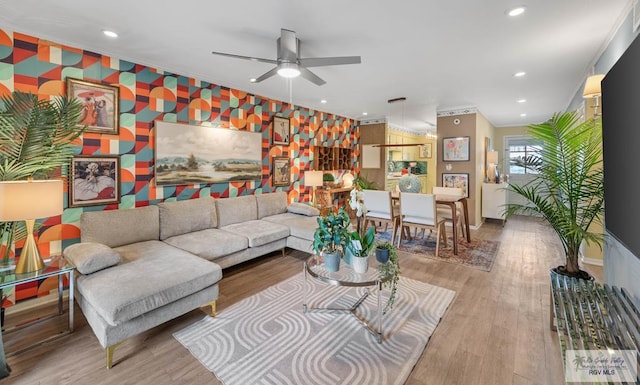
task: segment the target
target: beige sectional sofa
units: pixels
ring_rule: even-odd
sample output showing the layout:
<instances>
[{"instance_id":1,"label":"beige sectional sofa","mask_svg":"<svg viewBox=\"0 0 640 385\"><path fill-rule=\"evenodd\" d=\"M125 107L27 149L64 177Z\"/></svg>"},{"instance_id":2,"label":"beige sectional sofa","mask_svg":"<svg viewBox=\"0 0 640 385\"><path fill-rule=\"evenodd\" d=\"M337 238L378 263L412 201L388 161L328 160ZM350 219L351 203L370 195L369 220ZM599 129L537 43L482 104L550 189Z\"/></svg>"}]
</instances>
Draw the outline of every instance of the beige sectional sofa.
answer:
<instances>
[{"instance_id":1,"label":"beige sectional sofa","mask_svg":"<svg viewBox=\"0 0 640 385\"><path fill-rule=\"evenodd\" d=\"M157 205L132 209L86 212L80 217L81 242L67 247L63 254L77 266L76 299L88 322L107 354L107 367L111 367L114 348L121 341L199 307L210 304L215 316L215 302L218 297L218 283L222 277L222 269L286 247L311 252L313 233L317 225L318 209L299 203L287 204L287 195L283 192L221 199L205 198L161 203Z\"/></svg>"}]
</instances>

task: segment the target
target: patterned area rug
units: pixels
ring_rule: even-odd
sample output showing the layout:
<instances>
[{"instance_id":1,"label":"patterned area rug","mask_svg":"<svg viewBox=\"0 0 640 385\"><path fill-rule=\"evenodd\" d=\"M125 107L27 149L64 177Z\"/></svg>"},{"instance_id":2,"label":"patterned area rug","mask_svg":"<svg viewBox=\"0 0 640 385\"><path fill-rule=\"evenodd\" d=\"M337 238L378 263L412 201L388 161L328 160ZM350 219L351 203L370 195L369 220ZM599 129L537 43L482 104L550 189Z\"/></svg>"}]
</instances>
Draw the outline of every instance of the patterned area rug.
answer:
<instances>
[{"instance_id":1,"label":"patterned area rug","mask_svg":"<svg viewBox=\"0 0 640 385\"><path fill-rule=\"evenodd\" d=\"M439 256L435 257L435 248L436 244L435 231L430 236L427 230L424 237L410 240L403 239L402 243L399 250L422 255L435 260L464 265L488 272L491 270L500 245L500 241L481 240L472 237L471 242L467 244L466 240L460 240L458 244L458 255L453 255L453 245L452 236L448 237L448 247L445 248L443 243L440 244ZM376 233L376 239L389 241L391 237L391 231Z\"/></svg>"},{"instance_id":2,"label":"patterned area rug","mask_svg":"<svg viewBox=\"0 0 640 385\"><path fill-rule=\"evenodd\" d=\"M219 313L215 318L207 317L173 335L180 342L225 385L280 384L284 385L387 384L403 384L422 353L430 337L455 295L453 291L402 277L400 279L396 301L392 310L383 317L383 340L381 344L350 314L342 312L302 312L304 280L302 273L241 301ZM309 290L309 302L311 306L351 306L366 289L329 286L310 277L307 283ZM360 315L373 321L378 295L370 295L360 307ZM387 290L383 290L383 307L386 300Z\"/></svg>"}]
</instances>

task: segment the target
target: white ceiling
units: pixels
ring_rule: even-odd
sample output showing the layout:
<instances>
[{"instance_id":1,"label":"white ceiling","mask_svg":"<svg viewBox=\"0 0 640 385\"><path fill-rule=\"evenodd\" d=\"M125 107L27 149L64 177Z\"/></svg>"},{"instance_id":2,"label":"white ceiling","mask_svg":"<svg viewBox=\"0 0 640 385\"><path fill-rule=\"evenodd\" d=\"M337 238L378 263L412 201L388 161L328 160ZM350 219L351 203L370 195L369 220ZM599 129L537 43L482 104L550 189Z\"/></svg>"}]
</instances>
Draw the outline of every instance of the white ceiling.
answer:
<instances>
[{"instance_id":1,"label":"white ceiling","mask_svg":"<svg viewBox=\"0 0 640 385\"><path fill-rule=\"evenodd\" d=\"M113 0L100 2L81 0L0 0L0 28L16 31L226 86L284 101L361 120L387 117L390 123L412 130L428 130L436 121L436 112L474 106L496 126L517 126L548 119L553 112L565 109L591 70L593 63L630 7L631 0L425 0L384 1L374 0L328 0L317 2L298 0L255 0L233 1L191 0L177 2L166 0ZM300 78L293 79L290 87L285 79L276 76L256 84L248 82L273 67L269 64L215 56L209 52L216 51L275 59L280 28L294 30L301 41L301 55L307 57L361 55L362 64L312 68L313 72L328 82L321 87ZM519 17L506 17L505 10L520 4L527 5L527 11ZM116 31L120 38L108 39L101 32L104 28ZM390 104L386 100L406 96L406 102ZM516 71L527 71L525 78L513 78ZM517 99L527 99L526 103L516 103Z\"/></svg>"}]
</instances>

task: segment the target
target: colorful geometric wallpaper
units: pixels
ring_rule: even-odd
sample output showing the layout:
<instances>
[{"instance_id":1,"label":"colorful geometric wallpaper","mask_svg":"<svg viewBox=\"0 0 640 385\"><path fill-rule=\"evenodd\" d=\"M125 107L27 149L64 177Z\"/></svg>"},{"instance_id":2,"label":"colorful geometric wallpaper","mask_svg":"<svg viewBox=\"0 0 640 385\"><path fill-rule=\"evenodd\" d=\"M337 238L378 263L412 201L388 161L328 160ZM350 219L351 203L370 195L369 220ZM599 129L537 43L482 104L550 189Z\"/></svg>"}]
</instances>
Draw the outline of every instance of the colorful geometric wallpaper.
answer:
<instances>
[{"instance_id":1,"label":"colorful geometric wallpaper","mask_svg":"<svg viewBox=\"0 0 640 385\"><path fill-rule=\"evenodd\" d=\"M0 95L16 90L34 93L43 99L65 94L65 79L69 77L120 86L120 128L118 136L86 132L77 143L76 153L84 155L121 155L121 199L119 205L66 208L61 216L41 220L38 244L43 255L58 254L67 246L79 241L80 232L78 226L80 214L84 211L123 209L156 204L164 200L189 199L207 195L217 198L286 191L290 201L310 201L310 189L302 184L303 172L310 169L313 162L312 146L347 147L352 149L353 172L358 172L359 142L358 121L328 113L317 111L191 78L88 51L58 44L27 35L0 29ZM262 133L262 180L211 184L156 187L154 181L154 120L216 126ZM291 160L291 186L273 188L271 181L271 159L275 156L288 156ZM292 135L289 146L270 145L271 122L274 115L291 118Z\"/></svg>"}]
</instances>

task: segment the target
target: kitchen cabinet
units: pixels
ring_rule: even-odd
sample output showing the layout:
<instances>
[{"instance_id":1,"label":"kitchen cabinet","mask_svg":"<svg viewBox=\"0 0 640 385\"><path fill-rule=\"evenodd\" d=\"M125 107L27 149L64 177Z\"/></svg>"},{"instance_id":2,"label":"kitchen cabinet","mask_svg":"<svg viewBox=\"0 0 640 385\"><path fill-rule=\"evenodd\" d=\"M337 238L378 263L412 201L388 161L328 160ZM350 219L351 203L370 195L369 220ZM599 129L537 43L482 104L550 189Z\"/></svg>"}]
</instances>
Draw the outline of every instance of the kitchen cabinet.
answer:
<instances>
[{"instance_id":1,"label":"kitchen cabinet","mask_svg":"<svg viewBox=\"0 0 640 385\"><path fill-rule=\"evenodd\" d=\"M489 183L482 183L482 217L487 218L500 219L504 221L505 217L503 213L505 209L505 205L507 204L507 190L508 184L504 183L499 184Z\"/></svg>"}]
</instances>

